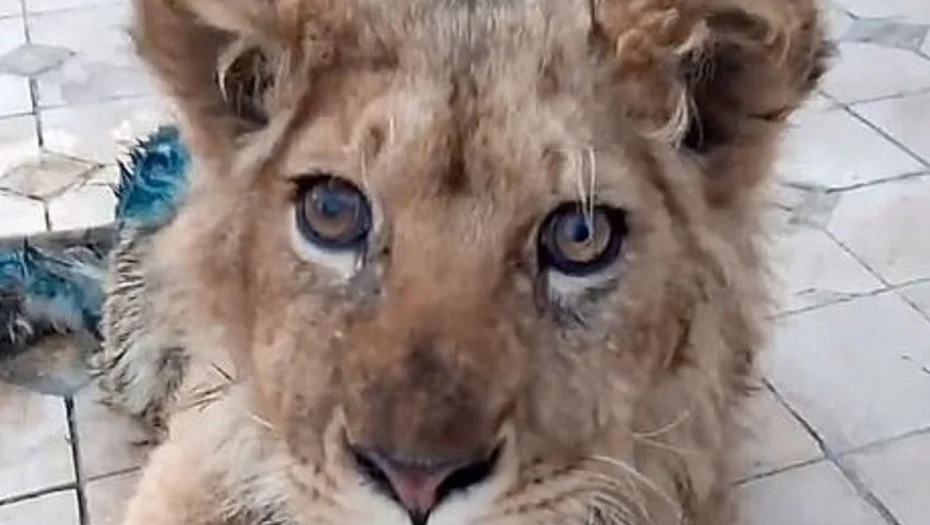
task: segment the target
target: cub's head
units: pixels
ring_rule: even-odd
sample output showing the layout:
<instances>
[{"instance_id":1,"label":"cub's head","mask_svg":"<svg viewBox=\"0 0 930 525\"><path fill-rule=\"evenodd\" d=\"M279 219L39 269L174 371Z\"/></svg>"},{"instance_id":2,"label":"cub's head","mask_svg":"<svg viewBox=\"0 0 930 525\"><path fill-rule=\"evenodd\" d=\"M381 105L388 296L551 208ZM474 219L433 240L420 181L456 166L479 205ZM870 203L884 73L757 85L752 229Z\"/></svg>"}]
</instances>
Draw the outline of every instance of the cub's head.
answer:
<instances>
[{"instance_id":1,"label":"cub's head","mask_svg":"<svg viewBox=\"0 0 930 525\"><path fill-rule=\"evenodd\" d=\"M718 453L728 406L737 397L758 339L759 263L753 238L758 220L758 194L786 116L802 102L820 74L823 47L810 0L341 0L137 0L137 36L141 52L176 102L196 161L194 189L169 238L178 274L192 292L191 314L203 323L222 328L218 342L230 352L251 395L250 406L289 453L299 523L640 523L657 493L665 505L683 504L657 473L651 482L635 469L652 469L637 440L690 410L670 431L691 437L698 456Z\"/></svg>"}]
</instances>

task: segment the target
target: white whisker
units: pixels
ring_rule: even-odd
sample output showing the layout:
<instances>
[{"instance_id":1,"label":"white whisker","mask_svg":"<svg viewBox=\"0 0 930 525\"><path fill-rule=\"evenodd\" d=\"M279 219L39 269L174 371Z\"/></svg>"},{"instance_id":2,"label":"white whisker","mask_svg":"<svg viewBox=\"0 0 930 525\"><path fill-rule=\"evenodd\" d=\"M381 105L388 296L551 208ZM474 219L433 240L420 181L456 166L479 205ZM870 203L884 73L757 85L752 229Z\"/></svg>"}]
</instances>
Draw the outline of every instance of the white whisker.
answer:
<instances>
[{"instance_id":1,"label":"white whisker","mask_svg":"<svg viewBox=\"0 0 930 525\"><path fill-rule=\"evenodd\" d=\"M646 432L634 432L633 435L636 438L652 438L660 436L673 430L689 419L691 416L690 410L684 409L670 422L652 431Z\"/></svg>"},{"instance_id":2,"label":"white whisker","mask_svg":"<svg viewBox=\"0 0 930 525\"><path fill-rule=\"evenodd\" d=\"M682 510L673 497L647 477L630 465L625 462L612 458L604 456L591 456L590 460L618 468L649 489L658 496L675 511L676 515L680 518L682 514Z\"/></svg>"},{"instance_id":3,"label":"white whisker","mask_svg":"<svg viewBox=\"0 0 930 525\"><path fill-rule=\"evenodd\" d=\"M594 214L596 203L596 192L597 176L596 155L593 147L589 146L585 148L588 179L588 195L586 221L593 239L595 235L593 231L595 227Z\"/></svg>"},{"instance_id":4,"label":"white whisker","mask_svg":"<svg viewBox=\"0 0 930 525\"><path fill-rule=\"evenodd\" d=\"M360 175L362 182L362 186L365 191L370 193L371 189L370 181L368 175L368 155L367 148L363 147L360 151L359 158L359 165Z\"/></svg>"}]
</instances>

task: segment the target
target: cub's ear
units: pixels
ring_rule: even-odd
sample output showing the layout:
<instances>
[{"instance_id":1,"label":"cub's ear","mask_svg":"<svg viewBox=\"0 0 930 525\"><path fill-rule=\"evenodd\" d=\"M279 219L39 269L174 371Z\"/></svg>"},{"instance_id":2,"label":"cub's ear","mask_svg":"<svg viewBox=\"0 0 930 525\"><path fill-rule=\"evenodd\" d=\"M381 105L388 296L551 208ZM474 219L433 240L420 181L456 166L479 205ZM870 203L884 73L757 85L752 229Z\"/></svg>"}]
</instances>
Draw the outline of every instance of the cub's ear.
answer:
<instances>
[{"instance_id":1,"label":"cub's ear","mask_svg":"<svg viewBox=\"0 0 930 525\"><path fill-rule=\"evenodd\" d=\"M228 162L237 142L244 134L261 129L280 107L291 107L293 94L288 88L314 61L325 62L331 55L331 45L326 36L328 16L334 15L336 2L327 0L135 0L135 18L133 34L139 54L152 70L179 110L186 141L197 154L213 161Z\"/></svg>"},{"instance_id":2,"label":"cub's ear","mask_svg":"<svg viewBox=\"0 0 930 525\"><path fill-rule=\"evenodd\" d=\"M599 7L596 27L617 65L617 88L629 103L628 116L646 132L671 142L696 157L706 177L708 198L715 207L736 203L768 175L780 133L787 118L817 86L832 48L826 41L815 0L606 0Z\"/></svg>"}]
</instances>

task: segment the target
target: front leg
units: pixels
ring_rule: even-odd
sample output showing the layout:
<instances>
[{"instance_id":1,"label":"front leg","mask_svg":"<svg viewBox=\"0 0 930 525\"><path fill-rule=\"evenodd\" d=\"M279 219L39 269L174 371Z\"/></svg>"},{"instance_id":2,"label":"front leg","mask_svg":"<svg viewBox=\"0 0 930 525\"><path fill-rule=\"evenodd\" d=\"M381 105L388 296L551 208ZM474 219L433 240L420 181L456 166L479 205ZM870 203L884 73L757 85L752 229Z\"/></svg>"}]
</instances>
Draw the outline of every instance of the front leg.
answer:
<instances>
[{"instance_id":1,"label":"front leg","mask_svg":"<svg viewBox=\"0 0 930 525\"><path fill-rule=\"evenodd\" d=\"M122 525L222 525L217 519L216 513L215 491L211 489L211 477L203 467L205 458L198 458L190 442L174 439L166 442L153 452L140 480L135 494L131 499Z\"/></svg>"}]
</instances>

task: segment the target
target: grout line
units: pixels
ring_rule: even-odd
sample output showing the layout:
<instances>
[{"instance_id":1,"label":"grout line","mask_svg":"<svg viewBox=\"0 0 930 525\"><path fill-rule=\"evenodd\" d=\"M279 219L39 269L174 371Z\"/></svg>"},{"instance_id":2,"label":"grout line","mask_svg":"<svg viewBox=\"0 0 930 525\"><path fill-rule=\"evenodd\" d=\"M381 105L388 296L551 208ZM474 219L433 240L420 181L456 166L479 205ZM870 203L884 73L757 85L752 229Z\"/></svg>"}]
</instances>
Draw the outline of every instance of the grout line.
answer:
<instances>
[{"instance_id":1,"label":"grout line","mask_svg":"<svg viewBox=\"0 0 930 525\"><path fill-rule=\"evenodd\" d=\"M129 474L141 472L143 466L137 466L135 467L130 467L121 469L103 474L98 474L93 476L89 476L85 481L86 481L85 485L94 482L104 480Z\"/></svg>"},{"instance_id":2,"label":"grout line","mask_svg":"<svg viewBox=\"0 0 930 525\"><path fill-rule=\"evenodd\" d=\"M30 500L64 491L76 489L76 483L72 482L51 486L36 491L0 498L0 506L8 505Z\"/></svg>"},{"instance_id":3,"label":"grout line","mask_svg":"<svg viewBox=\"0 0 930 525\"><path fill-rule=\"evenodd\" d=\"M30 113L33 117L36 132L37 144L40 149L44 147L44 139L41 119L39 109L39 93L37 79L33 76L28 76L28 82L30 97L31 109ZM31 34L29 27L30 18L30 14L26 6L26 0L20 0L23 22L23 29L26 43L28 45L32 43Z\"/></svg>"},{"instance_id":4,"label":"grout line","mask_svg":"<svg viewBox=\"0 0 930 525\"><path fill-rule=\"evenodd\" d=\"M930 163L901 142L883 129L858 113L851 106L843 104L842 107L846 112L899 148L925 167L930 167Z\"/></svg>"},{"instance_id":5,"label":"grout line","mask_svg":"<svg viewBox=\"0 0 930 525\"><path fill-rule=\"evenodd\" d=\"M843 463L839 457L829 458L853 487L861 498L879 514L885 521L891 525L904 525L891 511L859 478L858 474L852 469Z\"/></svg>"},{"instance_id":6,"label":"grout line","mask_svg":"<svg viewBox=\"0 0 930 525\"><path fill-rule=\"evenodd\" d=\"M33 78L29 78L29 85L31 101L33 108L32 114L34 121L38 145L39 149L44 148L45 142L44 138L43 127L38 101L38 86L36 80Z\"/></svg>"},{"instance_id":7,"label":"grout line","mask_svg":"<svg viewBox=\"0 0 930 525\"><path fill-rule=\"evenodd\" d=\"M77 501L78 509L78 516L80 525L89 525L89 521L87 511L87 504L84 489L84 485L83 472L80 453L80 441L77 432L73 397L66 397L65 402L68 428L70 437L72 457L76 482Z\"/></svg>"},{"instance_id":8,"label":"grout line","mask_svg":"<svg viewBox=\"0 0 930 525\"><path fill-rule=\"evenodd\" d=\"M806 431L813 439L828 462L832 463L852 486L858 495L870 506L890 525L903 525L888 508L869 488L864 485L855 472L841 461L841 457L834 453L822 435L788 402L768 379L763 379L763 383L776 399Z\"/></svg>"},{"instance_id":9,"label":"grout line","mask_svg":"<svg viewBox=\"0 0 930 525\"><path fill-rule=\"evenodd\" d=\"M822 190L827 194L844 193L883 185L885 184L906 181L930 176L930 171L924 170L917 171L866 182L846 186L825 188ZM817 187L811 188L802 188L811 191L815 191Z\"/></svg>"},{"instance_id":10,"label":"grout line","mask_svg":"<svg viewBox=\"0 0 930 525\"><path fill-rule=\"evenodd\" d=\"M847 294L825 302L791 310L780 311L770 318L778 320L842 304L860 299L875 297L884 294L898 291L904 288L923 284L930 283L930 277L910 280L894 284L884 284L884 280L880 279L883 285L876 289L863 292ZM842 249L848 253L851 253L849 249L835 239L826 231L833 241L838 243ZM863 264L860 259L853 254L851 254L859 264ZM871 272L867 265L863 265L865 269Z\"/></svg>"},{"instance_id":11,"label":"grout line","mask_svg":"<svg viewBox=\"0 0 930 525\"><path fill-rule=\"evenodd\" d=\"M830 111L838 108L841 103L832 95L828 93L821 87L816 90L816 94L828 100L831 104L827 107L819 111Z\"/></svg>"},{"instance_id":12,"label":"grout line","mask_svg":"<svg viewBox=\"0 0 930 525\"><path fill-rule=\"evenodd\" d=\"M930 93L930 85L912 90L907 90L885 95L881 95L859 99L852 101L843 102L834 100L839 106L848 106L850 107L878 102L889 101L924 95Z\"/></svg>"},{"instance_id":13,"label":"grout line","mask_svg":"<svg viewBox=\"0 0 930 525\"><path fill-rule=\"evenodd\" d=\"M904 287L900 286L893 289L897 296L902 300L910 307L915 311L924 319L930 323L930 312L923 310L916 302L912 300L906 295L902 291Z\"/></svg>"},{"instance_id":14,"label":"grout line","mask_svg":"<svg viewBox=\"0 0 930 525\"><path fill-rule=\"evenodd\" d=\"M845 6L834 0L829 0L828 2L829 6L843 13L855 21L863 19ZM820 13L825 20L827 17L826 13Z\"/></svg>"},{"instance_id":15,"label":"grout line","mask_svg":"<svg viewBox=\"0 0 930 525\"><path fill-rule=\"evenodd\" d=\"M803 428L813 439L823 455L826 459L830 459L832 455L823 438L816 429L801 416L797 410L791 405L787 401L775 387L773 383L768 378L763 378L762 382L765 387L775 398L778 403L789 412L789 413Z\"/></svg>"},{"instance_id":16,"label":"grout line","mask_svg":"<svg viewBox=\"0 0 930 525\"><path fill-rule=\"evenodd\" d=\"M825 195L844 194L858 190L881 186L887 184L891 184L930 177L930 170L924 169L918 170L897 175L888 176L884 178L841 186L823 186L802 181L787 179L776 181L777 185L796 190L811 193L817 193ZM778 206L789 211L793 208Z\"/></svg>"},{"instance_id":17,"label":"grout line","mask_svg":"<svg viewBox=\"0 0 930 525\"><path fill-rule=\"evenodd\" d=\"M782 186L801 191L812 193L819 193L827 195L840 194L873 187L888 184L926 177L930 177L930 171L924 169L897 175L889 176L884 178L842 186L821 186L806 182L787 179L778 181L777 184Z\"/></svg>"},{"instance_id":18,"label":"grout line","mask_svg":"<svg viewBox=\"0 0 930 525\"><path fill-rule=\"evenodd\" d=\"M908 431L891 437L879 439L868 443L851 448L838 454L838 457L844 457L870 451L876 449L885 447L911 438L930 434L930 427Z\"/></svg>"},{"instance_id":19,"label":"grout line","mask_svg":"<svg viewBox=\"0 0 930 525\"><path fill-rule=\"evenodd\" d=\"M897 48L899 49L903 49L911 52L916 55L921 59L925 60L929 58L919 49L927 40L929 34L930 36L930 31L924 34L924 39L918 44L916 48ZM915 24L918 25L925 26L928 24Z\"/></svg>"},{"instance_id":20,"label":"grout line","mask_svg":"<svg viewBox=\"0 0 930 525\"><path fill-rule=\"evenodd\" d=\"M917 303L913 301L901 292L904 288L928 282L929 278L920 278L900 283L892 284L878 271L874 268L856 252L848 246L840 239L825 227L819 228L835 243L876 279L883 284L883 288L873 292L852 297L847 297L830 304L837 304L853 300L860 297L876 296L884 293L891 292L893 293L926 321L930 323L930 312L923 311ZM784 316L778 316L775 318L780 318Z\"/></svg>"},{"instance_id":21,"label":"grout line","mask_svg":"<svg viewBox=\"0 0 930 525\"><path fill-rule=\"evenodd\" d=\"M43 201L42 200L43 208L44 219L46 231L52 231L52 224L50 216L49 205L47 202Z\"/></svg>"},{"instance_id":22,"label":"grout line","mask_svg":"<svg viewBox=\"0 0 930 525\"><path fill-rule=\"evenodd\" d=\"M92 106L120 102L143 100L155 101L156 103L161 102L162 99L157 91L148 91L139 93L120 94L102 98L97 100L88 100L72 102L51 103L46 105L41 105L37 106L37 111L43 112L47 112L77 108L86 108Z\"/></svg>"},{"instance_id":23,"label":"grout line","mask_svg":"<svg viewBox=\"0 0 930 525\"><path fill-rule=\"evenodd\" d=\"M885 291L893 293L926 321L930 322L930 315L924 311L915 303L902 293L901 290L911 285L919 284L926 281L926 279L920 279L911 283L893 285L885 279L883 275L875 269L844 243L831 232L824 228L824 233L852 257L864 268L887 287Z\"/></svg>"},{"instance_id":24,"label":"grout line","mask_svg":"<svg viewBox=\"0 0 930 525\"><path fill-rule=\"evenodd\" d=\"M784 473L789 472L823 462L828 460L822 455L815 458L791 464L745 477L734 482L734 485L738 486L769 478Z\"/></svg>"},{"instance_id":25,"label":"grout line","mask_svg":"<svg viewBox=\"0 0 930 525\"><path fill-rule=\"evenodd\" d=\"M863 298L874 297L888 293L893 293L915 311L924 319L930 322L930 312L925 312L915 303L901 293L902 289L930 282L930 277L912 279L898 283L891 283L885 277L830 231L826 228L818 228L871 275L882 284L880 288L863 293L851 294L828 302L794 310L779 312L773 318L778 320L793 316L852 301Z\"/></svg>"},{"instance_id":26,"label":"grout line","mask_svg":"<svg viewBox=\"0 0 930 525\"><path fill-rule=\"evenodd\" d=\"M41 16L67 13L80 10L107 7L115 5L124 4L126 0L97 0L87 3L62 7L54 7L38 11L32 11L31 14Z\"/></svg>"},{"instance_id":27,"label":"grout line","mask_svg":"<svg viewBox=\"0 0 930 525\"><path fill-rule=\"evenodd\" d=\"M895 289L901 287L892 284L879 272L868 263L862 257L843 242L827 228L822 228L822 231L857 262L884 285L887 290Z\"/></svg>"},{"instance_id":28,"label":"grout line","mask_svg":"<svg viewBox=\"0 0 930 525\"><path fill-rule=\"evenodd\" d=\"M33 110L23 112L11 113L0 116L0 122L10 119L25 117L33 115Z\"/></svg>"}]
</instances>

